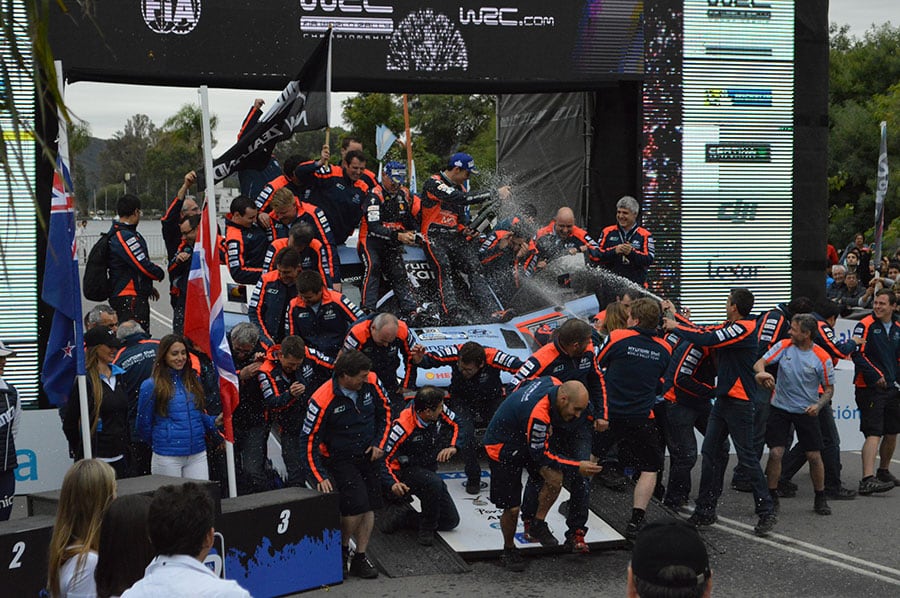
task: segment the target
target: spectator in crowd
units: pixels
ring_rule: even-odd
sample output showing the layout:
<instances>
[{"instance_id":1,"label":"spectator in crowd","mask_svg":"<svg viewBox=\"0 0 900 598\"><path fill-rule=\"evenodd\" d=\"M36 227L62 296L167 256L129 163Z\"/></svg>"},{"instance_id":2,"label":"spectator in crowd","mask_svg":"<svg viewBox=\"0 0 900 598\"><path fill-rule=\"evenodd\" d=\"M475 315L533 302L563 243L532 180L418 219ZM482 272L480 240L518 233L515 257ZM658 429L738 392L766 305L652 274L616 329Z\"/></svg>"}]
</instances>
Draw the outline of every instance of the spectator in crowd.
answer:
<instances>
[{"instance_id":1,"label":"spectator in crowd","mask_svg":"<svg viewBox=\"0 0 900 598\"><path fill-rule=\"evenodd\" d=\"M366 164L366 155L360 150L350 150L345 153L341 167L329 164L330 148L324 144L319 160L300 164L294 169L294 174L301 185L309 189L308 201L323 211L332 229L335 246L344 244L359 224L370 185L363 176Z\"/></svg>"},{"instance_id":2,"label":"spectator in crowd","mask_svg":"<svg viewBox=\"0 0 900 598\"><path fill-rule=\"evenodd\" d=\"M481 469L478 460L476 426L485 427L504 398L506 393L500 377L502 372L516 373L524 363L519 358L491 347L485 347L473 341L464 344L440 347L426 353L417 367L427 369L448 365L453 367L449 389L449 408L455 413L462 435L457 447L465 465L466 480L465 489L468 494L477 495L482 490Z\"/></svg>"},{"instance_id":3,"label":"spectator in crowd","mask_svg":"<svg viewBox=\"0 0 900 598\"><path fill-rule=\"evenodd\" d=\"M456 454L460 439L460 430L452 411L445 407L443 390L429 385L418 390L411 404L395 419L385 448L386 456L386 484L394 495L400 497L412 494L419 498L421 505L421 514L418 518L418 543L426 547L434 544L434 531L448 531L457 527L460 520L457 509L444 481L437 472L438 464L445 463Z\"/></svg>"},{"instance_id":4,"label":"spectator in crowd","mask_svg":"<svg viewBox=\"0 0 900 598\"><path fill-rule=\"evenodd\" d=\"M527 566L515 544L515 534L520 510L526 518L526 541L537 541L546 546L556 546L558 542L546 523L546 516L558 497L565 474L576 473L585 477L598 473L601 467L588 460L581 460L569 453L559 453L550 445L548 436L563 437L577 433L578 428L588 427L587 420L580 416L589 408L588 391L582 383L574 380L562 383L549 376L524 382L501 404L490 423L484 437L485 448L490 462L491 474L490 500L499 509L503 509L500 519L500 527L503 538L502 564L511 571L522 572ZM522 478L523 468L528 471L531 479L525 493L530 496L523 497ZM554 446L578 446L560 439ZM570 551L579 548L569 541ZM570 512L576 507L570 503Z\"/></svg>"},{"instance_id":5,"label":"spectator in crowd","mask_svg":"<svg viewBox=\"0 0 900 598\"><path fill-rule=\"evenodd\" d=\"M140 438L152 447L151 472L155 475L164 475L205 480L209 479L205 437L207 433L217 433L216 427L221 423L221 414L218 419L206 414L204 392L197 374L190 364L186 343L182 337L175 335L168 335L161 339L151 378L141 385L138 405L137 428Z\"/></svg>"},{"instance_id":6,"label":"spectator in crowd","mask_svg":"<svg viewBox=\"0 0 900 598\"><path fill-rule=\"evenodd\" d=\"M148 533L148 516L152 498L146 495L135 494L118 497L111 502L103 517L100 529L97 563L94 575L98 598L112 598L120 595L143 577L145 569L155 555Z\"/></svg>"},{"instance_id":7,"label":"spectator in crowd","mask_svg":"<svg viewBox=\"0 0 900 598\"><path fill-rule=\"evenodd\" d=\"M312 270L318 272L322 277L328 289L334 286L332 275L333 267L331 261L331 254L327 246L315 238L315 230L306 222L297 222L292 225L287 238L274 240L267 248L263 261L263 275L277 268L277 264L282 250L288 247L293 247L300 253L301 261L301 272Z\"/></svg>"},{"instance_id":8,"label":"spectator in crowd","mask_svg":"<svg viewBox=\"0 0 900 598\"><path fill-rule=\"evenodd\" d=\"M846 267L840 264L836 264L830 268L833 280L833 282L826 289L826 298L833 300L838 300L846 290L846 285L844 284L846 272L847 272Z\"/></svg>"},{"instance_id":9,"label":"spectator in crowd","mask_svg":"<svg viewBox=\"0 0 900 598\"><path fill-rule=\"evenodd\" d=\"M243 494L266 491L270 489L269 479L266 473L267 449L267 441L269 434L269 426L266 415L266 411L258 381L258 373L265 360L266 351L259 341L260 337L259 328L248 322L240 322L230 332L228 338L232 356L239 380L239 403L233 414L233 424L237 462L239 492Z\"/></svg>"},{"instance_id":10,"label":"spectator in crowd","mask_svg":"<svg viewBox=\"0 0 900 598\"><path fill-rule=\"evenodd\" d=\"M896 388L900 378L900 326L893 319L893 313L897 300L894 294L886 289L875 294L872 313L858 322L853 331L853 337L862 337L865 341L853 355L855 370L856 402L860 412L860 429L865 437L862 453L862 479L859 484L859 494L864 495L887 491L900 484L889 470L896 445L897 434L900 430L900 391ZM880 455L880 469L875 470L876 455Z\"/></svg>"},{"instance_id":11,"label":"spectator in crowd","mask_svg":"<svg viewBox=\"0 0 900 598\"><path fill-rule=\"evenodd\" d=\"M862 232L857 232L854 236L853 241L845 248L841 257L842 261L846 261L847 256L852 252L855 251L858 256L864 253L870 253L871 249L865 242L865 238Z\"/></svg>"},{"instance_id":12,"label":"spectator in crowd","mask_svg":"<svg viewBox=\"0 0 900 598\"><path fill-rule=\"evenodd\" d=\"M260 226L257 219L258 211L251 199L241 194L233 200L230 206L230 211L225 220L226 230L226 249L229 269L232 279L239 284L256 284L261 276L263 262L269 242L267 230Z\"/></svg>"},{"instance_id":13,"label":"spectator in crowd","mask_svg":"<svg viewBox=\"0 0 900 598\"><path fill-rule=\"evenodd\" d=\"M459 322L469 321L469 316L459 302L457 289L451 275L453 271L463 271L467 275L469 287L479 309L487 314L497 309L481 270L477 254L476 233L466 227L468 223L467 207L487 201L493 197L494 191L466 191L465 186L471 174L478 174L473 157L465 153L455 153L450 159L446 168L427 179L422 187L421 206L422 233L427 239L425 246L426 254L436 274L442 309L452 321ZM507 200L511 195L510 188L506 186L497 189L496 193L500 200Z\"/></svg>"},{"instance_id":14,"label":"spectator in crowd","mask_svg":"<svg viewBox=\"0 0 900 598\"><path fill-rule=\"evenodd\" d=\"M78 259L81 264L85 263L87 259L89 250L86 239L87 227L87 220L81 220L76 226L75 232L77 253Z\"/></svg>"},{"instance_id":15,"label":"spectator in crowd","mask_svg":"<svg viewBox=\"0 0 900 598\"><path fill-rule=\"evenodd\" d=\"M267 409L267 422L279 430L282 456L287 470L286 486L304 486L304 476L302 466L302 448L300 444L301 428L311 394L330 378L334 360L306 346L301 337L289 335L284 338L280 345L271 347L266 360L259 369L257 376L261 394Z\"/></svg>"},{"instance_id":16,"label":"spectator in crowd","mask_svg":"<svg viewBox=\"0 0 900 598\"><path fill-rule=\"evenodd\" d=\"M645 285L647 272L655 257L655 245L651 233L637 224L639 205L636 199L630 196L624 196L618 200L616 215L617 224L606 227L602 232L597 253L599 263L610 271L639 285Z\"/></svg>"},{"instance_id":17,"label":"spectator in crowd","mask_svg":"<svg viewBox=\"0 0 900 598\"><path fill-rule=\"evenodd\" d=\"M184 175L182 184L167 208L165 213L161 219L163 237L166 249L166 258L168 262L177 254L182 242L181 232L178 227L185 217L201 214L201 207L193 197L188 196L188 192L197 180L195 171L190 171Z\"/></svg>"},{"instance_id":18,"label":"spectator in crowd","mask_svg":"<svg viewBox=\"0 0 900 598\"><path fill-rule=\"evenodd\" d=\"M150 312L149 299L159 300L159 294L153 285L154 281L161 281L164 277L164 271L150 260L146 242L137 229L142 214L140 200L134 195L126 194L117 200L117 211L119 218L112 226L109 235L110 248L108 269L110 284L110 305L116 310L119 321L133 319L139 322L146 331L150 332L149 318Z\"/></svg>"},{"instance_id":19,"label":"spectator in crowd","mask_svg":"<svg viewBox=\"0 0 900 598\"><path fill-rule=\"evenodd\" d=\"M15 356L15 352L0 341L0 522L8 520L11 514L15 492L15 474L18 463L15 442L21 417L21 402L16 388L6 382L3 378L3 374L8 358Z\"/></svg>"},{"instance_id":20,"label":"spectator in crowd","mask_svg":"<svg viewBox=\"0 0 900 598\"><path fill-rule=\"evenodd\" d=\"M48 578L48 592L52 598L96 596L96 590L94 578L102 517L107 507L116 496L116 472L109 464L98 459L84 459L75 463L65 474L59 496L58 509L49 547Z\"/></svg>"},{"instance_id":21,"label":"spectator in crowd","mask_svg":"<svg viewBox=\"0 0 900 598\"><path fill-rule=\"evenodd\" d=\"M557 212L555 218L546 226L538 230L535 235L535 241L538 252L538 269L544 268L547 263L564 255L571 255L584 254L586 261L597 248L597 243L584 229L575 225L575 216L573 210L568 207L561 207Z\"/></svg>"},{"instance_id":22,"label":"spectator in crowd","mask_svg":"<svg viewBox=\"0 0 900 598\"><path fill-rule=\"evenodd\" d=\"M175 596L188 594L199 597L234 598L250 598L250 594L232 580L219 579L203 562L213 546L215 513L213 500L201 485L191 482L178 486L164 486L155 491L149 510L148 524L150 540L157 555L147 567L143 578L122 594L122 598L156 598L162 596Z\"/></svg>"},{"instance_id":23,"label":"spectator in crowd","mask_svg":"<svg viewBox=\"0 0 900 598\"><path fill-rule=\"evenodd\" d=\"M782 458L792 436L791 427L796 433L801 446L805 452L815 493L814 510L818 515L831 515L825 492L824 465L821 456L823 444L817 416L820 410L831 401L834 391L834 369L830 357L826 351L812 342L817 330L816 319L809 313L793 315L790 326L790 338L776 342L754 365L756 383L773 392L766 431L766 442L770 449L766 469L770 493L777 513L779 501L777 490L782 468ZM777 379L764 368L778 364Z\"/></svg>"},{"instance_id":24,"label":"spectator in crowd","mask_svg":"<svg viewBox=\"0 0 900 598\"><path fill-rule=\"evenodd\" d=\"M861 252L854 248L848 253L844 263L848 273L853 272L857 273L859 282L863 287L867 286L871 276L869 269L869 264L871 256L870 252Z\"/></svg>"},{"instance_id":25,"label":"spectator in crowd","mask_svg":"<svg viewBox=\"0 0 900 598\"><path fill-rule=\"evenodd\" d=\"M84 325L85 332L96 326L105 326L117 332L119 320L116 310L107 304L102 303L94 306L86 315L84 319Z\"/></svg>"},{"instance_id":26,"label":"spectator in crowd","mask_svg":"<svg viewBox=\"0 0 900 598\"><path fill-rule=\"evenodd\" d=\"M746 288L734 288L729 294L726 304L726 322L720 325L700 328L688 323L681 323L669 315L664 318L665 330L674 333L682 340L715 349L718 368L716 399L711 412L701 451L703 458L699 494L695 511L689 521L696 526L711 525L717 521L716 508L722 489L726 465L723 461L721 446L729 436L736 449L739 463L747 472L753 486L754 502L759 519L754 530L757 535L766 536L778 521L765 477L753 450L753 404L751 394L755 381L753 371L757 350L756 321L749 317L753 307L754 295Z\"/></svg>"},{"instance_id":27,"label":"spectator in crowd","mask_svg":"<svg viewBox=\"0 0 900 598\"><path fill-rule=\"evenodd\" d=\"M398 313L404 316L415 313L417 305L405 267L403 245L413 245L417 240L416 234L420 227L417 217L420 211L420 201L403 185L407 168L399 162L389 161L383 168L382 186L374 186L369 192L365 209L365 217L362 221L357 249L365 269L362 290L361 306L369 313L374 312L381 294L381 279L387 277L398 303Z\"/></svg>"},{"instance_id":28,"label":"spectator in crowd","mask_svg":"<svg viewBox=\"0 0 900 598\"><path fill-rule=\"evenodd\" d=\"M414 387L415 375L415 362L420 361L424 353L424 347L415 343L414 338L407 324L392 314L387 312L372 315L360 321L351 327L344 341L342 351L359 350L372 361L372 370L378 377L389 396L393 406L399 409L402 405L401 389L410 389ZM402 358L404 371L402 380L398 381L398 375Z\"/></svg>"},{"instance_id":29,"label":"spectator in crowd","mask_svg":"<svg viewBox=\"0 0 900 598\"><path fill-rule=\"evenodd\" d=\"M173 309L173 328L174 334L183 334L187 289L188 282L191 266L192 256L195 242L198 235L198 228L201 222L201 214L184 217L180 224L180 230L183 242L179 250L169 263L168 268L171 283L170 287L171 301Z\"/></svg>"},{"instance_id":30,"label":"spectator in crowd","mask_svg":"<svg viewBox=\"0 0 900 598\"><path fill-rule=\"evenodd\" d=\"M254 290L248 305L249 320L260 328L262 343L267 346L280 343L285 333L287 308L292 299L297 296L296 280L300 272L301 258L299 252L294 248L288 247L280 253L276 270L262 275Z\"/></svg>"},{"instance_id":31,"label":"spectator in crowd","mask_svg":"<svg viewBox=\"0 0 900 598\"><path fill-rule=\"evenodd\" d=\"M612 331L600 349L597 360L605 372L606 399L597 415L599 419L609 421L609 429L598 436L599 454L605 453L604 448L617 442L633 456L635 468L640 472L634 491L632 515L625 532L627 538L634 539L643 526L646 509L657 483L658 471L662 470L660 438L650 412L661 393L660 382L669 365L672 350L664 340L655 336L660 317L660 305L653 299L645 298L634 301L628 320L628 328Z\"/></svg>"},{"instance_id":32,"label":"spectator in crowd","mask_svg":"<svg viewBox=\"0 0 900 598\"><path fill-rule=\"evenodd\" d=\"M626 595L630 598L707 598L711 597L712 582L708 554L703 541L695 529L678 520L649 523L637 537L632 552L632 558L628 568Z\"/></svg>"},{"instance_id":33,"label":"spectator in crowd","mask_svg":"<svg viewBox=\"0 0 900 598\"><path fill-rule=\"evenodd\" d=\"M87 388L87 402L92 456L108 462L114 469L119 479L129 477L131 473L129 461L130 451L130 439L128 429L128 394L121 378L125 371L113 363L121 342L110 328L98 325L84 334L86 351L85 364ZM65 412L63 427L69 446L70 456L76 460L84 458L79 390L77 382L73 387Z\"/></svg>"},{"instance_id":34,"label":"spectator in crowd","mask_svg":"<svg viewBox=\"0 0 900 598\"><path fill-rule=\"evenodd\" d=\"M830 268L839 262L839 257L836 248L830 243L826 243L826 259L827 267Z\"/></svg>"},{"instance_id":35,"label":"spectator in crowd","mask_svg":"<svg viewBox=\"0 0 900 598\"><path fill-rule=\"evenodd\" d=\"M352 325L365 316L363 312L340 292L326 288L321 274L314 271L304 271L299 274L296 281L297 295L288 305L287 324L288 334L297 335L304 339L307 345L332 358L336 357Z\"/></svg>"},{"instance_id":36,"label":"spectator in crowd","mask_svg":"<svg viewBox=\"0 0 900 598\"><path fill-rule=\"evenodd\" d=\"M124 370L121 379L128 397L128 424L132 475L139 476L150 474L151 449L137 434L136 426L139 392L142 383L152 376L153 365L156 359L159 346L159 341L150 337L135 320L130 320L122 323L117 332L117 337L122 341L123 345L116 355L114 364Z\"/></svg>"},{"instance_id":37,"label":"spectator in crowd","mask_svg":"<svg viewBox=\"0 0 900 598\"><path fill-rule=\"evenodd\" d=\"M858 273L854 271L848 271L845 276L844 283L844 291L838 297L837 302L845 308L851 308L860 307L860 300L864 295L866 290L860 283Z\"/></svg>"},{"instance_id":38,"label":"spectator in crowd","mask_svg":"<svg viewBox=\"0 0 900 598\"><path fill-rule=\"evenodd\" d=\"M390 429L391 411L387 396L372 368L372 361L358 350L341 352L334 364L333 378L315 391L310 400L301 435L301 442L308 479L320 492L339 492L342 536L342 550L345 574L368 579L378 577L378 572L366 554L374 523L374 510L382 505L379 469ZM357 548L353 560L349 564L349 544L352 537Z\"/></svg>"}]
</instances>

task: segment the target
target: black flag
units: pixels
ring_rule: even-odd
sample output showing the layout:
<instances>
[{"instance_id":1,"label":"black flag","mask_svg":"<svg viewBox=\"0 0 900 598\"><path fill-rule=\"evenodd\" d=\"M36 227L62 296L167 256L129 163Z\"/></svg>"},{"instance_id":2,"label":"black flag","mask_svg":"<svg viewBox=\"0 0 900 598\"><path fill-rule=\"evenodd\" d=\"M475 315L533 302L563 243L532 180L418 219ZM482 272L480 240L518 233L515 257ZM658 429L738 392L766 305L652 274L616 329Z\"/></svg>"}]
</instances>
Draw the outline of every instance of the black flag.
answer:
<instances>
[{"instance_id":1,"label":"black flag","mask_svg":"<svg viewBox=\"0 0 900 598\"><path fill-rule=\"evenodd\" d=\"M235 144L214 161L214 179L218 183L234 172L247 169L260 170L265 168L277 143L288 139L296 132L320 129L328 126L328 89L331 31L330 29L307 60L300 72L283 90L274 104L249 131L245 132Z\"/></svg>"}]
</instances>

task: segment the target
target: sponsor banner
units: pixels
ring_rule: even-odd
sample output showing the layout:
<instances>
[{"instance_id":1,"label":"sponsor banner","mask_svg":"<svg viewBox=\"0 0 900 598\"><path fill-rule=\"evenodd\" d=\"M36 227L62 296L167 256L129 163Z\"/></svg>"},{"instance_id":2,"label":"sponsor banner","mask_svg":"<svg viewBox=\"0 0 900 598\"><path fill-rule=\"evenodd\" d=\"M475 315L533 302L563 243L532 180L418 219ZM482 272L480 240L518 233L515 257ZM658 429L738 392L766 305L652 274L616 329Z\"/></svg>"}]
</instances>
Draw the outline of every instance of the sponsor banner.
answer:
<instances>
[{"instance_id":1,"label":"sponsor banner","mask_svg":"<svg viewBox=\"0 0 900 598\"><path fill-rule=\"evenodd\" d=\"M87 19L78 11L65 11L55 3L51 4L50 35L54 56L63 61L69 81L84 80L279 89L311 52L330 26L334 33L334 90L377 91L400 88L408 92L513 90L540 87L564 90L572 86L595 87L624 75L639 76L643 71L642 0L582 0L557 3L529 0L489 5L477 0L273 0L249 3L243 0L124 0L96 4Z\"/></svg>"},{"instance_id":2,"label":"sponsor banner","mask_svg":"<svg viewBox=\"0 0 900 598\"><path fill-rule=\"evenodd\" d=\"M16 495L22 495L55 490L61 487L64 475L73 462L69 456L68 445L62 430L62 424L58 409L46 409L42 410L26 410L22 412L16 440L18 466L15 473L16 481Z\"/></svg>"}]
</instances>

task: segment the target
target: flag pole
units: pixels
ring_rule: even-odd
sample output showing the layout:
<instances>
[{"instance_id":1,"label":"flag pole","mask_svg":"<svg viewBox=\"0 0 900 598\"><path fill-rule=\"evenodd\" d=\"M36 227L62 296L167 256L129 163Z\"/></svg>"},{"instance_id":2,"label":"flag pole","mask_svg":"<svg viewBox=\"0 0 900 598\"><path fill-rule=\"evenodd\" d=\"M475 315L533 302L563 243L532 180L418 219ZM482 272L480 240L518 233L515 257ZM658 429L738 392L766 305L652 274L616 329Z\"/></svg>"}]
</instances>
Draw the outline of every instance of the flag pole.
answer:
<instances>
[{"instance_id":1,"label":"flag pole","mask_svg":"<svg viewBox=\"0 0 900 598\"><path fill-rule=\"evenodd\" d=\"M218 233L216 222L217 209L215 197L213 161L211 145L211 131L208 92L208 87L204 84L200 89L202 117L202 135L204 159L204 167L206 194L206 221L202 223L206 230L207 238L211 240L212 246L215 246ZM228 481L229 497L233 498L237 496L236 476L234 446L227 438L225 444L227 477Z\"/></svg>"},{"instance_id":2,"label":"flag pole","mask_svg":"<svg viewBox=\"0 0 900 598\"><path fill-rule=\"evenodd\" d=\"M325 82L325 95L326 117L325 144L330 149L331 110L330 102L331 100L332 74L332 53L333 31L332 26L330 23L326 34L328 37L328 43L326 69Z\"/></svg>"},{"instance_id":3,"label":"flag pole","mask_svg":"<svg viewBox=\"0 0 900 598\"><path fill-rule=\"evenodd\" d=\"M883 239L884 221L884 205L888 187L889 173L887 150L887 124L885 120L880 123L880 143L879 156L877 170L877 182L875 204L875 224L874 253L873 260L878 273L881 269L881 260Z\"/></svg>"},{"instance_id":4,"label":"flag pole","mask_svg":"<svg viewBox=\"0 0 900 598\"><path fill-rule=\"evenodd\" d=\"M92 459L91 433L91 426L87 395L86 377L84 371L84 346L75 346L76 361L81 363L80 367L76 366L76 375L79 397L79 406L83 451L84 459ZM61 111L58 109L58 117L59 125L57 151L65 165L69 163L67 129L67 125ZM62 62L57 60L54 65L56 71L58 88L62 99L64 95L64 81L62 67ZM60 173L64 187L67 183L64 176ZM66 193L73 193L73 189L65 189ZM73 320L73 327L78 326Z\"/></svg>"},{"instance_id":5,"label":"flag pole","mask_svg":"<svg viewBox=\"0 0 900 598\"><path fill-rule=\"evenodd\" d=\"M414 180L414 167L412 150L411 131L408 104L408 94L404 93L402 97L403 103L403 110L406 142L407 164L407 173L409 187L414 194L418 191L414 188L416 184Z\"/></svg>"}]
</instances>

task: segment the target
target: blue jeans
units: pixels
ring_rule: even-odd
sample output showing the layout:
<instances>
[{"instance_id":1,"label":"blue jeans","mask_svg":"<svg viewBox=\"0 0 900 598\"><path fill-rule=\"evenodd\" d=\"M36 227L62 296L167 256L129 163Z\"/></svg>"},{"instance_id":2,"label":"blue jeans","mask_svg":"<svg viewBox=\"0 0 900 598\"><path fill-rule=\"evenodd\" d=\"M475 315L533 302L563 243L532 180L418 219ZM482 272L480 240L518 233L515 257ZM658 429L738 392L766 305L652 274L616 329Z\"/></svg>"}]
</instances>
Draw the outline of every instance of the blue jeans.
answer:
<instances>
[{"instance_id":1,"label":"blue jeans","mask_svg":"<svg viewBox=\"0 0 900 598\"><path fill-rule=\"evenodd\" d=\"M696 503L696 513L702 516L713 515L722 492L727 459L721 450L722 445L729 436L735 447L739 464L747 473L752 486L756 513L760 515L773 513L773 504L759 460L754 451L754 402L725 396L718 398L712 407L702 448L702 464L699 494Z\"/></svg>"},{"instance_id":2,"label":"blue jeans","mask_svg":"<svg viewBox=\"0 0 900 598\"><path fill-rule=\"evenodd\" d=\"M679 505L687 501L690 495L692 483L691 472L697 461L698 449L694 429L705 435L712 406L708 401L705 405L696 407L675 403L669 404L666 424L667 436L667 445L670 456L670 470L664 503L669 506ZM726 461L728 457L728 440L719 447Z\"/></svg>"},{"instance_id":3,"label":"blue jeans","mask_svg":"<svg viewBox=\"0 0 900 598\"><path fill-rule=\"evenodd\" d=\"M773 392L760 386L756 386L756 391L753 397L754 408L753 427L753 449L758 462L762 457L763 452L765 445L765 436L768 418L770 401ZM746 471L742 469L739 462L735 467L733 472L732 483L748 481L749 477Z\"/></svg>"}]
</instances>

